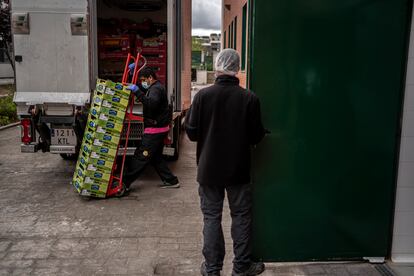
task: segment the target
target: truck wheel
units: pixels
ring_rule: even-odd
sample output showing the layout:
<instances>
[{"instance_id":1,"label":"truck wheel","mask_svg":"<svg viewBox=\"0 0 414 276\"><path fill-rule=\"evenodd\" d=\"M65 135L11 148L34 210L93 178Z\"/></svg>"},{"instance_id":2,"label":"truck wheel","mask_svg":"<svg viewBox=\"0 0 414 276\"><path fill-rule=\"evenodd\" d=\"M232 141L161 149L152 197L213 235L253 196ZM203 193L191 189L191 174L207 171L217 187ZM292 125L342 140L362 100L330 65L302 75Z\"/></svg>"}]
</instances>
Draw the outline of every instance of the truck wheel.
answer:
<instances>
[{"instance_id":1,"label":"truck wheel","mask_svg":"<svg viewBox=\"0 0 414 276\"><path fill-rule=\"evenodd\" d=\"M69 154L63 153L59 155L63 158L61 159L67 160L74 161L72 160L77 160L78 156L78 154Z\"/></svg>"}]
</instances>

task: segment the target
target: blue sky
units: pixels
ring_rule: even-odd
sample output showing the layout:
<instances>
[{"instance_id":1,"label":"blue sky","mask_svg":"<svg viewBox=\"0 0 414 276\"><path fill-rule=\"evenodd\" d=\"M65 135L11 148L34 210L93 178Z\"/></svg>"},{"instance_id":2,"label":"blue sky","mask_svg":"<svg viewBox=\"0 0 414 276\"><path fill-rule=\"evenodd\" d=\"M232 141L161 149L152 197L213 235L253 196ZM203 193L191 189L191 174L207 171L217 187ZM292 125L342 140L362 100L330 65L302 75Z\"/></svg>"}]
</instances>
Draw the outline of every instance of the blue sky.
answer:
<instances>
[{"instance_id":1,"label":"blue sky","mask_svg":"<svg viewBox=\"0 0 414 276\"><path fill-rule=\"evenodd\" d=\"M208 35L213 32L220 32L221 26L221 0L192 0L192 24L193 32L192 30L193 35Z\"/></svg>"}]
</instances>

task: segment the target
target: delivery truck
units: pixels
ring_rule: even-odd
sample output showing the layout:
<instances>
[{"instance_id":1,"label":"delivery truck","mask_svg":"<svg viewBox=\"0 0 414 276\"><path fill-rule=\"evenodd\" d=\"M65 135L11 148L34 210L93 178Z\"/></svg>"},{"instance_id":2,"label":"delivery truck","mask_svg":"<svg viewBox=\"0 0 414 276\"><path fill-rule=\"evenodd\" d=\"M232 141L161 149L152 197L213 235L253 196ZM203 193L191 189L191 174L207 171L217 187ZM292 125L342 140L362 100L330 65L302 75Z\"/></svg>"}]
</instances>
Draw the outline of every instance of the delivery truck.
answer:
<instances>
[{"instance_id":1,"label":"delivery truck","mask_svg":"<svg viewBox=\"0 0 414 276\"><path fill-rule=\"evenodd\" d=\"M21 123L21 151L26 153L47 152L60 155L65 159L75 159L81 143L89 110L92 93L98 78L116 81L121 81L127 55L141 53L146 59L147 65L156 71L159 81L165 85L174 110L170 134L166 140L164 154L174 159L178 158L180 127L184 114L190 103L191 56L191 1L186 0L32 0L11 0L13 41L16 67L16 91L14 100ZM137 121L132 125L127 152L131 156L139 145L143 132L143 122ZM134 114L142 116L142 107L140 103L134 102Z\"/></svg>"}]
</instances>

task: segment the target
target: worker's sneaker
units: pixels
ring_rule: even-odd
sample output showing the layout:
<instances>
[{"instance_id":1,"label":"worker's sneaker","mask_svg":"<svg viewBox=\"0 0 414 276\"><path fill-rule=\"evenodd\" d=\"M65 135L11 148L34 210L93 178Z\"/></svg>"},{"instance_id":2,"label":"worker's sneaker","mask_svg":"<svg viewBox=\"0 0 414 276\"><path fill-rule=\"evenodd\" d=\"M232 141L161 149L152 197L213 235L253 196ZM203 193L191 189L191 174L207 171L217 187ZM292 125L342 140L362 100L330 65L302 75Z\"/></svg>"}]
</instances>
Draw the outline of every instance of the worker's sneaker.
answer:
<instances>
[{"instance_id":1,"label":"worker's sneaker","mask_svg":"<svg viewBox=\"0 0 414 276\"><path fill-rule=\"evenodd\" d=\"M200 271L202 276L220 276L220 271L216 271L208 273L207 270L206 264L204 261L201 265Z\"/></svg>"},{"instance_id":2,"label":"worker's sneaker","mask_svg":"<svg viewBox=\"0 0 414 276\"><path fill-rule=\"evenodd\" d=\"M265 266L264 263L260 262L255 262L250 265L250 266L246 271L242 272L235 272L233 269L232 276L253 276L261 274L265 270Z\"/></svg>"},{"instance_id":3,"label":"worker's sneaker","mask_svg":"<svg viewBox=\"0 0 414 276\"><path fill-rule=\"evenodd\" d=\"M179 188L180 186L179 182L177 178L174 179L169 181L163 181L161 185L160 183L160 188L165 188L163 189L170 188Z\"/></svg>"}]
</instances>

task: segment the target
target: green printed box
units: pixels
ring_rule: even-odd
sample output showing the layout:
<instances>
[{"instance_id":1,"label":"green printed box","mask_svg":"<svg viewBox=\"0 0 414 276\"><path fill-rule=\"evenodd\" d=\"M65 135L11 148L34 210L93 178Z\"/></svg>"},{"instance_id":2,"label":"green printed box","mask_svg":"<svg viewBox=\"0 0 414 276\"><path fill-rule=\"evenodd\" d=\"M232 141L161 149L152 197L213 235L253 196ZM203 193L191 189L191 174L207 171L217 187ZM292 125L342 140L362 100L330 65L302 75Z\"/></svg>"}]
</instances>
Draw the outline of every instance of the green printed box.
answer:
<instances>
[{"instance_id":1,"label":"green printed box","mask_svg":"<svg viewBox=\"0 0 414 276\"><path fill-rule=\"evenodd\" d=\"M108 108L113 108L117 109L124 110L128 107L129 101L129 97L128 99L120 96L115 95L115 96L95 91L95 95L92 102L94 105L107 107Z\"/></svg>"},{"instance_id":2,"label":"green printed box","mask_svg":"<svg viewBox=\"0 0 414 276\"><path fill-rule=\"evenodd\" d=\"M94 160L103 160L109 162L114 162L116 157L105 154L102 154L95 151L92 151L89 157L92 163L96 161Z\"/></svg>"},{"instance_id":3,"label":"green printed box","mask_svg":"<svg viewBox=\"0 0 414 276\"><path fill-rule=\"evenodd\" d=\"M96 132L89 128L86 128L85 130L83 143L87 142L91 143L95 138L96 136Z\"/></svg>"},{"instance_id":4,"label":"green printed box","mask_svg":"<svg viewBox=\"0 0 414 276\"><path fill-rule=\"evenodd\" d=\"M72 184L79 193L81 192L83 186L84 180L84 178L82 177L78 177L76 174L72 181Z\"/></svg>"},{"instance_id":5,"label":"green printed box","mask_svg":"<svg viewBox=\"0 0 414 276\"><path fill-rule=\"evenodd\" d=\"M94 139L93 142L93 146L106 147L110 148L111 149L116 149L118 148L118 144L116 144L110 141L106 141L98 139Z\"/></svg>"},{"instance_id":6,"label":"green printed box","mask_svg":"<svg viewBox=\"0 0 414 276\"><path fill-rule=\"evenodd\" d=\"M95 94L92 100L92 105L95 107L102 106L103 100L103 94L99 93L96 91L95 90Z\"/></svg>"},{"instance_id":7,"label":"green printed box","mask_svg":"<svg viewBox=\"0 0 414 276\"><path fill-rule=\"evenodd\" d=\"M88 128L90 128L92 132L93 132L97 131L98 125L102 130L99 132L102 133L104 129L106 134L106 130L110 130L109 133L116 133L120 134L122 132L123 126L123 121L119 121L109 118L105 121L106 120L100 120L99 118L95 119L94 120L92 115L89 115L90 117L87 124Z\"/></svg>"},{"instance_id":8,"label":"green printed box","mask_svg":"<svg viewBox=\"0 0 414 276\"><path fill-rule=\"evenodd\" d=\"M109 86L105 88L104 94L111 96L116 96L129 100L131 91L126 89L121 85L123 84L114 84L113 86Z\"/></svg>"},{"instance_id":9,"label":"green printed box","mask_svg":"<svg viewBox=\"0 0 414 276\"><path fill-rule=\"evenodd\" d=\"M84 181L84 185L97 185L104 186L108 187L109 181L96 179L89 177L85 177Z\"/></svg>"},{"instance_id":10,"label":"green printed box","mask_svg":"<svg viewBox=\"0 0 414 276\"><path fill-rule=\"evenodd\" d=\"M82 154L86 154L86 156L89 156L91 154L92 150L92 143L89 141L84 141L84 142L81 147L81 150Z\"/></svg>"},{"instance_id":11,"label":"green printed box","mask_svg":"<svg viewBox=\"0 0 414 276\"><path fill-rule=\"evenodd\" d=\"M111 81L107 80L98 79L97 81L96 90L101 93L106 93L110 95L115 95L122 96L128 98L132 92L128 89L128 85L124 85L121 83L115 83Z\"/></svg>"},{"instance_id":12,"label":"green printed box","mask_svg":"<svg viewBox=\"0 0 414 276\"><path fill-rule=\"evenodd\" d=\"M85 183L83 187L82 186L83 190L87 190L87 191L92 193L93 196L96 193L101 193L106 195L106 193L108 189L108 184L87 184Z\"/></svg>"},{"instance_id":13,"label":"green printed box","mask_svg":"<svg viewBox=\"0 0 414 276\"><path fill-rule=\"evenodd\" d=\"M87 170L83 172L85 176L98 181L109 181L111 174L111 172L106 170L99 170L97 167L96 170Z\"/></svg>"},{"instance_id":14,"label":"green printed box","mask_svg":"<svg viewBox=\"0 0 414 276\"><path fill-rule=\"evenodd\" d=\"M126 112L121 110L94 105L91 107L90 116L91 114L91 119L99 118L101 120L107 120L111 119L117 121L123 122L124 121Z\"/></svg>"},{"instance_id":15,"label":"green printed box","mask_svg":"<svg viewBox=\"0 0 414 276\"><path fill-rule=\"evenodd\" d=\"M113 146L102 146L94 145L93 142L88 141L84 141L86 142L82 145L82 154L86 154L86 156L90 156L92 152L94 152L102 156L109 156L114 158L117 154L117 147Z\"/></svg>"},{"instance_id":16,"label":"green printed box","mask_svg":"<svg viewBox=\"0 0 414 276\"><path fill-rule=\"evenodd\" d=\"M97 192L86 190L88 189L83 189L80 193L81 196L95 197L98 198L106 198L106 193L101 192Z\"/></svg>"},{"instance_id":17,"label":"green printed box","mask_svg":"<svg viewBox=\"0 0 414 276\"><path fill-rule=\"evenodd\" d=\"M98 119L101 121L110 121L123 124L125 116L125 112L119 111L120 112L121 112L123 116L121 117L116 116L116 115L118 112L116 111L111 111L111 115L106 113L102 112L99 114Z\"/></svg>"},{"instance_id":18,"label":"green printed box","mask_svg":"<svg viewBox=\"0 0 414 276\"><path fill-rule=\"evenodd\" d=\"M89 160L90 164L91 164L99 168L106 170L112 170L114 163L115 163L114 160L106 160L101 158L99 159L90 158Z\"/></svg>"},{"instance_id":19,"label":"green printed box","mask_svg":"<svg viewBox=\"0 0 414 276\"><path fill-rule=\"evenodd\" d=\"M93 168L88 166L90 166L91 165L95 167L100 170L108 171L112 171L112 170L114 163L114 158L92 158L89 156L87 156L82 153L80 157L80 164L82 164L83 171L84 170L93 170Z\"/></svg>"},{"instance_id":20,"label":"green printed box","mask_svg":"<svg viewBox=\"0 0 414 276\"><path fill-rule=\"evenodd\" d=\"M113 82L109 80L97 79L96 86L96 90L97 92L104 93L106 88L109 87L114 84Z\"/></svg>"},{"instance_id":21,"label":"green printed box","mask_svg":"<svg viewBox=\"0 0 414 276\"><path fill-rule=\"evenodd\" d=\"M97 172L108 173L110 174L112 170L112 168L110 168L93 164L92 163L88 163L86 170L87 175L89 171L90 172Z\"/></svg>"},{"instance_id":22,"label":"green printed box","mask_svg":"<svg viewBox=\"0 0 414 276\"><path fill-rule=\"evenodd\" d=\"M114 96L110 98L104 98L102 104L102 106L109 108L116 108L122 110L126 110L129 104L129 100L123 99L116 96Z\"/></svg>"},{"instance_id":23,"label":"green printed box","mask_svg":"<svg viewBox=\"0 0 414 276\"><path fill-rule=\"evenodd\" d=\"M95 133L95 139L98 139L102 141L107 144L116 145L116 147L119 143L120 139L120 134L106 134L98 133L99 132Z\"/></svg>"},{"instance_id":24,"label":"green printed box","mask_svg":"<svg viewBox=\"0 0 414 276\"><path fill-rule=\"evenodd\" d=\"M99 134L104 134L116 137L121 137L121 132L118 131L113 129L100 126L98 126L95 131L97 135ZM99 136L95 136L97 137Z\"/></svg>"},{"instance_id":25,"label":"green printed box","mask_svg":"<svg viewBox=\"0 0 414 276\"><path fill-rule=\"evenodd\" d=\"M115 158L117 155L117 149L112 148L105 146L92 146L92 148L91 152L95 152L100 155L103 156L109 156Z\"/></svg>"},{"instance_id":26,"label":"green printed box","mask_svg":"<svg viewBox=\"0 0 414 276\"><path fill-rule=\"evenodd\" d=\"M94 132L87 129L85 132L83 145L85 143L86 143L90 145L103 146L107 146L113 148L117 148L120 140L120 133L108 134L106 133L107 131L103 129L102 129L105 133L101 133L96 131Z\"/></svg>"}]
</instances>

